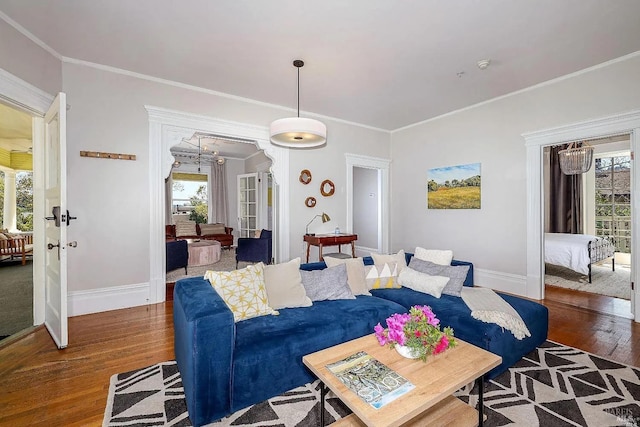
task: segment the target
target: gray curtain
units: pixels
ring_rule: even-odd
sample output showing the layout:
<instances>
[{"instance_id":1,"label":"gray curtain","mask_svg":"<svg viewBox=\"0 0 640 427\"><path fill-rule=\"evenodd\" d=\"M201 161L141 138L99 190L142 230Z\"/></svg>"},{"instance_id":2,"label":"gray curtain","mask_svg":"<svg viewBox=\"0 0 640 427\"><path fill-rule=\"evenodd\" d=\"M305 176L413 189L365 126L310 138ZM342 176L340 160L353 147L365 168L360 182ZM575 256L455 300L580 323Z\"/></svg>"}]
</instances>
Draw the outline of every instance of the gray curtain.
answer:
<instances>
[{"instance_id":1,"label":"gray curtain","mask_svg":"<svg viewBox=\"0 0 640 427\"><path fill-rule=\"evenodd\" d=\"M556 146L551 147L550 158L550 168L549 175L550 181L549 204L549 232L556 233L564 233L579 234L583 233L582 214L581 206L582 202L582 174L570 175L566 175L562 173L558 158L558 152L567 146Z\"/></svg>"},{"instance_id":2,"label":"gray curtain","mask_svg":"<svg viewBox=\"0 0 640 427\"><path fill-rule=\"evenodd\" d=\"M172 176L171 172L166 180L165 178L165 224L169 225L173 224L172 209L172 191L173 183Z\"/></svg>"},{"instance_id":3,"label":"gray curtain","mask_svg":"<svg viewBox=\"0 0 640 427\"><path fill-rule=\"evenodd\" d=\"M220 164L213 162L211 169L211 183L209 193L209 200L211 204L211 216L208 223L221 223L229 226L227 219L228 206L225 164Z\"/></svg>"}]
</instances>

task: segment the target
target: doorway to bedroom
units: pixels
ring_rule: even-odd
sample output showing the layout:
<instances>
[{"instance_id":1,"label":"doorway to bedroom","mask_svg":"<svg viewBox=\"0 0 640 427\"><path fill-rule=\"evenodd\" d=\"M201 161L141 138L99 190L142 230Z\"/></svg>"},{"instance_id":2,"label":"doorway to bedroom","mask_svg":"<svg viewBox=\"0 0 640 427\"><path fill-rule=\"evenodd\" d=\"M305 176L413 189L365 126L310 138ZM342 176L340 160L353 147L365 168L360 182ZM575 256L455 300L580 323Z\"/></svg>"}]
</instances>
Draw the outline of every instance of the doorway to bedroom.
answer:
<instances>
[{"instance_id":1,"label":"doorway to bedroom","mask_svg":"<svg viewBox=\"0 0 640 427\"><path fill-rule=\"evenodd\" d=\"M598 310L627 317L631 314L631 209L632 203L631 180L631 151L629 134L586 141L593 149L592 167L584 174L565 175L560 169L557 152L566 149L566 145L546 147L544 151L544 178L545 200L544 230L545 268L545 297L558 298L566 302L574 301L578 305L587 305Z\"/></svg>"}]
</instances>

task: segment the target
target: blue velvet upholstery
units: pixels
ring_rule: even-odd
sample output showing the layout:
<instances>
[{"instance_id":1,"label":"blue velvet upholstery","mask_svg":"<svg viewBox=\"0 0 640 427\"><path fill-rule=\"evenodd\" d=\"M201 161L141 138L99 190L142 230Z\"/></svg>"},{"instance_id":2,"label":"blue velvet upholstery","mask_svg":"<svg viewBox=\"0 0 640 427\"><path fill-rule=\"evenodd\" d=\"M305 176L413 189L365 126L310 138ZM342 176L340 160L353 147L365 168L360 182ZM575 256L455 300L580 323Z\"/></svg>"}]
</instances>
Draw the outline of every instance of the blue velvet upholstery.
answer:
<instances>
[{"instance_id":1,"label":"blue velvet upholstery","mask_svg":"<svg viewBox=\"0 0 640 427\"><path fill-rule=\"evenodd\" d=\"M493 378L506 370L521 358L546 340L548 329L548 309L544 306L535 302L512 296L500 294L521 316L533 336L518 340L508 331L495 324L482 322L471 317L471 311L461 298L443 294L440 298L406 288L399 289L387 289L371 290L372 295L378 297L390 300L402 305L407 310L414 305L429 305L441 322L442 326L451 326L454 330L454 336L502 357L502 363L487 374L487 378Z\"/></svg>"},{"instance_id":2,"label":"blue velvet upholstery","mask_svg":"<svg viewBox=\"0 0 640 427\"><path fill-rule=\"evenodd\" d=\"M175 241L166 241L166 272L172 271L181 268L185 268L185 273L187 273L188 256L188 244L186 240L179 240Z\"/></svg>"},{"instance_id":3,"label":"blue velvet upholstery","mask_svg":"<svg viewBox=\"0 0 640 427\"><path fill-rule=\"evenodd\" d=\"M239 238L236 250L236 268L239 261L251 262L255 263L262 262L266 264L271 264L272 258L272 231L262 229L259 238Z\"/></svg>"},{"instance_id":4,"label":"blue velvet upholstery","mask_svg":"<svg viewBox=\"0 0 640 427\"><path fill-rule=\"evenodd\" d=\"M453 327L457 337L500 355L503 359L503 363L488 374L492 377L502 372L547 339L548 309L534 302L508 295L502 295L520 314L533 336L519 341L498 326L473 319L468 308L461 298L445 295L439 299L406 288L371 291L374 296L359 296L352 300L317 301L310 307L281 309L278 316L262 316L234 323L232 313L210 284L201 277L178 280L174 290L175 355L182 378L190 418L195 427L212 422L235 411L277 395L313 380L313 376L302 363L302 357L306 354L371 333L375 324L379 322L385 325L385 319L394 313L405 312L411 305L426 304L431 306L443 325ZM471 265L464 285L473 287L473 266L469 263L454 260L451 265ZM326 269L324 262L300 265L302 270ZM371 258L364 257L365 264L372 264Z\"/></svg>"},{"instance_id":5,"label":"blue velvet upholstery","mask_svg":"<svg viewBox=\"0 0 640 427\"><path fill-rule=\"evenodd\" d=\"M231 413L314 380L314 375L303 365L302 356L353 339L372 333L374 326L394 313L405 311L402 306L390 301L359 295L356 299L313 302L312 307L283 309L279 310L279 316L265 316L249 319L236 324L237 331L234 358Z\"/></svg>"}]
</instances>

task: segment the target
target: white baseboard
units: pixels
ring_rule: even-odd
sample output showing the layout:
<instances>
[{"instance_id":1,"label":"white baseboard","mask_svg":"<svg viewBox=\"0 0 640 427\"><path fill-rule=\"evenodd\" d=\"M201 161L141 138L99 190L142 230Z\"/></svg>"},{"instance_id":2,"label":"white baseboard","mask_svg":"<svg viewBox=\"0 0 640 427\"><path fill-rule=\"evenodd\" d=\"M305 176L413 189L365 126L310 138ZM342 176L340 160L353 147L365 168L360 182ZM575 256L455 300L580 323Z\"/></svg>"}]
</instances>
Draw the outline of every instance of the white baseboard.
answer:
<instances>
[{"instance_id":1,"label":"white baseboard","mask_svg":"<svg viewBox=\"0 0 640 427\"><path fill-rule=\"evenodd\" d=\"M526 276L519 275L483 269L474 268L474 285L508 293L520 296L527 297L527 281Z\"/></svg>"},{"instance_id":2,"label":"white baseboard","mask_svg":"<svg viewBox=\"0 0 640 427\"><path fill-rule=\"evenodd\" d=\"M149 283L136 284L96 289L85 291L76 291L68 293L68 317L114 310L150 304L149 294L150 290Z\"/></svg>"}]
</instances>

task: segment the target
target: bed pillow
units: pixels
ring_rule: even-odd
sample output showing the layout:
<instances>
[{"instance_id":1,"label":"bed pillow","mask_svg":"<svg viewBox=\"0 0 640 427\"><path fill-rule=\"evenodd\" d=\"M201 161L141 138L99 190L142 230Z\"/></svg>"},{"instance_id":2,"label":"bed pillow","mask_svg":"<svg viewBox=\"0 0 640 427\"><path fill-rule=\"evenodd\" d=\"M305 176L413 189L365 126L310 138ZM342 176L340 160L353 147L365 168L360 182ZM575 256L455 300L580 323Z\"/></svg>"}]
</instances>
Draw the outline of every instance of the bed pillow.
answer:
<instances>
[{"instance_id":1,"label":"bed pillow","mask_svg":"<svg viewBox=\"0 0 640 427\"><path fill-rule=\"evenodd\" d=\"M399 275L398 281L402 286L419 292L426 293L435 297L440 298L447 283L450 279L444 276L430 275L415 270L410 267L405 267Z\"/></svg>"},{"instance_id":2,"label":"bed pillow","mask_svg":"<svg viewBox=\"0 0 640 427\"><path fill-rule=\"evenodd\" d=\"M300 272L304 288L308 297L313 301L348 299L355 299L347 281L347 273L346 264L335 266L321 270L306 271L302 270Z\"/></svg>"},{"instance_id":3,"label":"bed pillow","mask_svg":"<svg viewBox=\"0 0 640 427\"><path fill-rule=\"evenodd\" d=\"M401 250L395 254L383 255L385 254L370 253L375 265L382 265L386 263L397 263L397 272L399 273L403 268L407 266L406 260L406 256L404 250Z\"/></svg>"},{"instance_id":4,"label":"bed pillow","mask_svg":"<svg viewBox=\"0 0 640 427\"><path fill-rule=\"evenodd\" d=\"M361 257L357 258L348 258L344 259L332 257L324 257L324 261L329 268L344 264L346 265L348 283L353 295L370 295L365 278L365 268L363 260Z\"/></svg>"},{"instance_id":5,"label":"bed pillow","mask_svg":"<svg viewBox=\"0 0 640 427\"><path fill-rule=\"evenodd\" d=\"M272 265L266 265L264 268L264 278L268 301L268 305L275 310L283 308L308 307L312 305L312 302L306 294L305 289L302 284L302 280L299 268L300 266L300 258L298 257L288 262Z\"/></svg>"},{"instance_id":6,"label":"bed pillow","mask_svg":"<svg viewBox=\"0 0 640 427\"><path fill-rule=\"evenodd\" d=\"M365 267L366 281L369 289L398 289L402 286L397 282L398 272L397 263L393 262L378 264L367 266Z\"/></svg>"},{"instance_id":7,"label":"bed pillow","mask_svg":"<svg viewBox=\"0 0 640 427\"><path fill-rule=\"evenodd\" d=\"M435 276L442 276L447 277L450 279L441 293L448 295L459 297L470 266L461 266L441 265L428 261L426 261L413 257L409 263L409 267L419 272Z\"/></svg>"},{"instance_id":8,"label":"bed pillow","mask_svg":"<svg viewBox=\"0 0 640 427\"><path fill-rule=\"evenodd\" d=\"M453 258L453 254L452 250L432 250L419 247L416 247L414 254L414 257L423 260L432 262L436 264L443 265L450 265Z\"/></svg>"},{"instance_id":9,"label":"bed pillow","mask_svg":"<svg viewBox=\"0 0 640 427\"><path fill-rule=\"evenodd\" d=\"M243 269L231 271L206 271L204 278L210 281L212 285L233 313L234 321L237 322L255 317L274 314L279 314L269 306L264 279L264 263L259 263L254 265L250 265Z\"/></svg>"}]
</instances>

